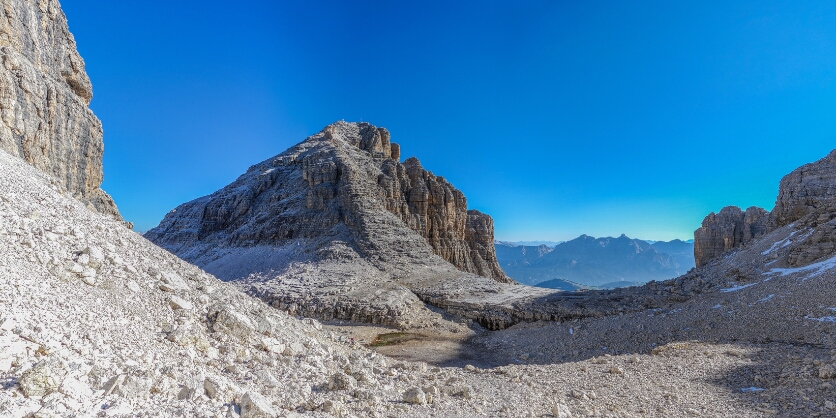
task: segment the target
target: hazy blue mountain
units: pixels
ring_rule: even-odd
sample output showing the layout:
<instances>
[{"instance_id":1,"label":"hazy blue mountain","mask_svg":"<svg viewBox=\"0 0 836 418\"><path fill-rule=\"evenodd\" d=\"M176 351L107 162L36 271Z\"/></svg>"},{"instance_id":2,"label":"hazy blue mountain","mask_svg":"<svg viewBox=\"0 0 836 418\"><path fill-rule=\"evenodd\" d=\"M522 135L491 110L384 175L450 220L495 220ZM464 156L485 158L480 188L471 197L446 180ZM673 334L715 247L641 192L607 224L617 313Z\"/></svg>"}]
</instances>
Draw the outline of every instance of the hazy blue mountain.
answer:
<instances>
[{"instance_id":1,"label":"hazy blue mountain","mask_svg":"<svg viewBox=\"0 0 836 418\"><path fill-rule=\"evenodd\" d=\"M506 267L524 267L536 262L554 249L546 245L532 246L522 246L505 243L496 243L495 248L497 253L497 257L500 262L501 266L505 271Z\"/></svg>"},{"instance_id":2,"label":"hazy blue mountain","mask_svg":"<svg viewBox=\"0 0 836 418\"><path fill-rule=\"evenodd\" d=\"M612 289L624 287L639 286L645 283L642 282L623 281L612 282L603 284L597 287L604 289Z\"/></svg>"},{"instance_id":3,"label":"hazy blue mountain","mask_svg":"<svg viewBox=\"0 0 836 418\"><path fill-rule=\"evenodd\" d=\"M686 271L695 267L694 250L693 240L684 241L677 239L667 242L661 241L653 243L652 245L656 250L657 252L667 254L672 258Z\"/></svg>"},{"instance_id":4,"label":"hazy blue mountain","mask_svg":"<svg viewBox=\"0 0 836 418\"><path fill-rule=\"evenodd\" d=\"M494 244L501 244L513 246L538 246L545 245L549 247L553 247L560 244L566 241L500 241L496 240Z\"/></svg>"},{"instance_id":5,"label":"hazy blue mountain","mask_svg":"<svg viewBox=\"0 0 836 418\"><path fill-rule=\"evenodd\" d=\"M587 289L591 287L575 283L566 280L558 279L554 279L535 284L535 286L540 287L562 290L567 291L573 291Z\"/></svg>"},{"instance_id":6,"label":"hazy blue mountain","mask_svg":"<svg viewBox=\"0 0 836 418\"><path fill-rule=\"evenodd\" d=\"M576 239L557 245L553 249L547 246L526 246L499 242L495 244L498 260L505 273L521 283L533 285L554 280L561 280L584 286L611 287L620 287L641 284L651 280L662 280L680 276L694 266L693 244L678 240L667 242L658 241L652 245L644 241L630 238L623 235L617 238L598 238L582 235ZM555 281L554 286L563 285Z\"/></svg>"}]
</instances>

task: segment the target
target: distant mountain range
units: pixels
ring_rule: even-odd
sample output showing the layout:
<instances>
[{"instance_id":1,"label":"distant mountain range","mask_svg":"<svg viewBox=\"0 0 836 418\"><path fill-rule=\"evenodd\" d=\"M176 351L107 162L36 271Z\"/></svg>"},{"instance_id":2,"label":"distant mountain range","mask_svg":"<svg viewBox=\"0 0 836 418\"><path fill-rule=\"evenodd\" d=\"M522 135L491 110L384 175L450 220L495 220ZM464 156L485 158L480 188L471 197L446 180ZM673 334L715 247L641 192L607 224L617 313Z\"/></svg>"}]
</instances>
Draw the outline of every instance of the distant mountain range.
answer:
<instances>
[{"instance_id":1,"label":"distant mountain range","mask_svg":"<svg viewBox=\"0 0 836 418\"><path fill-rule=\"evenodd\" d=\"M547 245L528 246L505 242L495 242L497 258L504 272L520 283L565 290L576 290L584 287L611 288L639 285L652 280L663 280L679 276L694 267L693 243L680 240L654 242L653 244L626 236L599 238L583 235L575 239L551 247Z\"/></svg>"},{"instance_id":2,"label":"distant mountain range","mask_svg":"<svg viewBox=\"0 0 836 418\"><path fill-rule=\"evenodd\" d=\"M500 244L512 246L537 246L544 245L549 247L553 247L560 244L564 243L566 241L495 241L495 244Z\"/></svg>"},{"instance_id":3,"label":"distant mountain range","mask_svg":"<svg viewBox=\"0 0 836 418\"><path fill-rule=\"evenodd\" d=\"M540 287L568 291L585 290L612 289L624 287L638 286L644 283L625 281L612 282L596 286L584 285L561 279L553 279L546 281L537 283L535 286Z\"/></svg>"}]
</instances>

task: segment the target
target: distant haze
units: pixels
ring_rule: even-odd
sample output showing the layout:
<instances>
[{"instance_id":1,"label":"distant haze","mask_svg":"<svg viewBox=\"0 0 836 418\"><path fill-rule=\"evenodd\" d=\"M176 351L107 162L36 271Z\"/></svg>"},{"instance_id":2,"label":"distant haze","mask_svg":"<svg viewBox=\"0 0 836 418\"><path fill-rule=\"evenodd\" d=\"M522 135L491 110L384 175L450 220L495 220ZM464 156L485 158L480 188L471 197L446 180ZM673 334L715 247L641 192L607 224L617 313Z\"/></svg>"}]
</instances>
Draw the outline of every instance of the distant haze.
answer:
<instances>
[{"instance_id":1,"label":"distant haze","mask_svg":"<svg viewBox=\"0 0 836 418\"><path fill-rule=\"evenodd\" d=\"M599 238L583 235L575 239L552 247L546 245L530 246L498 241L495 245L498 261L506 274L521 283L568 290L585 286L604 287L608 288L640 284L653 280L664 280L682 275L695 266L693 252L693 243L680 240L648 242L630 238L626 236Z\"/></svg>"},{"instance_id":2,"label":"distant haze","mask_svg":"<svg viewBox=\"0 0 836 418\"><path fill-rule=\"evenodd\" d=\"M515 242L509 241L503 241L497 240L496 243L499 244L504 244L514 246L536 246L545 245L551 247L553 247L566 241L513 241Z\"/></svg>"}]
</instances>

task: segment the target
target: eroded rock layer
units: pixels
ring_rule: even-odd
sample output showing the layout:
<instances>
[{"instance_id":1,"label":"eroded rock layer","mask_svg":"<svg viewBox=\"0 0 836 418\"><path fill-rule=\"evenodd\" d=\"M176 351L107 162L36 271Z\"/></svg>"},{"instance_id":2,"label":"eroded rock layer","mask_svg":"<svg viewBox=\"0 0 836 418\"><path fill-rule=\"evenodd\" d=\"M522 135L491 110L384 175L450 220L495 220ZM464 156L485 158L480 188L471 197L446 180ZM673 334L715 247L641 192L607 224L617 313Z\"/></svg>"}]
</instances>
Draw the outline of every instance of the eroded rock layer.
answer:
<instances>
[{"instance_id":1,"label":"eroded rock layer","mask_svg":"<svg viewBox=\"0 0 836 418\"><path fill-rule=\"evenodd\" d=\"M54 177L65 191L96 211L121 219L113 200L100 187L102 180L103 133L101 123L88 106L92 96L92 86L86 73L83 59L78 54L73 36L69 31L66 18L57 1L23 1L3 0L0 16L0 120L0 148L23 159L37 168Z\"/></svg>"}]
</instances>

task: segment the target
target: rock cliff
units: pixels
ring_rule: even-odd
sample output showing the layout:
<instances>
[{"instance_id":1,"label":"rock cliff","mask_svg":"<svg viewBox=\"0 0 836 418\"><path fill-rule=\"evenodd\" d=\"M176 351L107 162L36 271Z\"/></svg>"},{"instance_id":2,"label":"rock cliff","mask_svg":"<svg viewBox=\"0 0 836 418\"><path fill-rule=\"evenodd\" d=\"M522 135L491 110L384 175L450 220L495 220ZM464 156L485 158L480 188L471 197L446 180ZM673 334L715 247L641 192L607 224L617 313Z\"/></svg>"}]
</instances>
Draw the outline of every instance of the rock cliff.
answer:
<instances>
[{"instance_id":1,"label":"rock cliff","mask_svg":"<svg viewBox=\"0 0 836 418\"><path fill-rule=\"evenodd\" d=\"M251 292L281 308L325 318L336 317L372 322L392 321L423 305L416 295L441 282L460 282L467 274L476 275L472 279L495 292L495 284L513 283L499 268L493 245L493 222L489 216L467 208L465 196L444 179L424 169L415 157L399 163L400 148L390 140L389 132L366 123L337 122L279 155L253 166L233 183L211 195L184 204L169 213L160 224L145 235L148 239L226 280L249 282Z\"/></svg>"},{"instance_id":2,"label":"rock cliff","mask_svg":"<svg viewBox=\"0 0 836 418\"><path fill-rule=\"evenodd\" d=\"M798 168L782 178L779 189L779 193L772 213L776 226L780 227L805 218L804 224L825 223L833 218L836 207L836 149L824 158Z\"/></svg>"},{"instance_id":3,"label":"rock cliff","mask_svg":"<svg viewBox=\"0 0 836 418\"><path fill-rule=\"evenodd\" d=\"M728 206L716 214L712 212L703 221L701 227L694 232L694 254L696 266L699 267L729 251L765 234L769 228L769 212L757 207L750 207L745 212L735 206Z\"/></svg>"},{"instance_id":4,"label":"rock cliff","mask_svg":"<svg viewBox=\"0 0 836 418\"><path fill-rule=\"evenodd\" d=\"M102 180L103 133L101 123L88 107L92 96L92 86L86 73L83 59L78 54L73 36L68 29L67 20L57 1L19 1L5 0L0 18L0 133L0 148L23 159L37 168L54 177L65 191L96 211L121 219L113 200L100 187Z\"/></svg>"}]
</instances>

